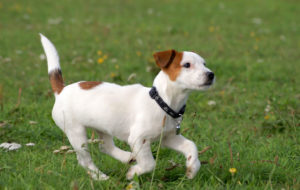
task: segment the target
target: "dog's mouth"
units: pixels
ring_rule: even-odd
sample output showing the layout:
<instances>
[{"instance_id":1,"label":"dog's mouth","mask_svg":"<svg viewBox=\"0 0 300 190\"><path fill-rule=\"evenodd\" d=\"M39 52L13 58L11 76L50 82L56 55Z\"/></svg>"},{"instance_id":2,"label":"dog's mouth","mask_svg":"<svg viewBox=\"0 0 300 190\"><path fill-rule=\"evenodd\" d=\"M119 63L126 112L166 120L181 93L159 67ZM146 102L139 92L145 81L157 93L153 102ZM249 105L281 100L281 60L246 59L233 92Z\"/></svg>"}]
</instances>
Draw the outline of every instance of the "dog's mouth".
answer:
<instances>
[{"instance_id":1,"label":"dog's mouth","mask_svg":"<svg viewBox=\"0 0 300 190\"><path fill-rule=\"evenodd\" d=\"M215 80L214 79L212 80L208 80L203 84L199 85L200 88L204 88L202 87L207 88L213 85Z\"/></svg>"}]
</instances>

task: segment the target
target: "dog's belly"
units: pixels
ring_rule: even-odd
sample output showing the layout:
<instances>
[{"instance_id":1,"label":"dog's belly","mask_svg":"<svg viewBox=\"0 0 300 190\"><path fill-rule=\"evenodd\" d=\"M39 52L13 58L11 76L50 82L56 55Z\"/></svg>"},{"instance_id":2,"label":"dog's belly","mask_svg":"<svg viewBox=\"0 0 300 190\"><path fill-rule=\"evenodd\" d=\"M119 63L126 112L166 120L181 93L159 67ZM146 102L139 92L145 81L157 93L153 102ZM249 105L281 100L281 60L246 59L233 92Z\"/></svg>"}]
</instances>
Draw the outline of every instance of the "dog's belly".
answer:
<instances>
[{"instance_id":1,"label":"dog's belly","mask_svg":"<svg viewBox=\"0 0 300 190\"><path fill-rule=\"evenodd\" d=\"M141 94L147 94L148 90L144 87L140 85L132 85L124 87L108 83L104 83L92 89L86 90L78 89L80 88L77 83L75 83L66 87L57 99L53 111L53 118L58 126L62 129L66 127L70 128L75 127L78 125L92 128L104 133L114 136L122 140L127 141L130 132L130 128L135 121L137 113L137 105L140 104L136 102L140 99ZM72 120L73 126L61 126Z\"/></svg>"}]
</instances>

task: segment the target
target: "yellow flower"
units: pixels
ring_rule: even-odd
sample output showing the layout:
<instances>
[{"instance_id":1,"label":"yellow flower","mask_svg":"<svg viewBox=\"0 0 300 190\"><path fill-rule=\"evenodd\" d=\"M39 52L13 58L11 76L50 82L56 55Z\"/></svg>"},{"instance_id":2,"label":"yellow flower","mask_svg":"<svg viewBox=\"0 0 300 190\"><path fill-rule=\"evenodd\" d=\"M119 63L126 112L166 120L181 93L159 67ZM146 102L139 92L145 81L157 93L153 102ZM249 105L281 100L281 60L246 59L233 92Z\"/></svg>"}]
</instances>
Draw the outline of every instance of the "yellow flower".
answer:
<instances>
[{"instance_id":1,"label":"yellow flower","mask_svg":"<svg viewBox=\"0 0 300 190\"><path fill-rule=\"evenodd\" d=\"M132 184L128 184L126 188L126 190L130 190L134 187L133 186Z\"/></svg>"},{"instance_id":2,"label":"yellow flower","mask_svg":"<svg viewBox=\"0 0 300 190\"><path fill-rule=\"evenodd\" d=\"M253 48L255 49L253 50L258 50L258 46L256 45L255 44Z\"/></svg>"},{"instance_id":3,"label":"yellow flower","mask_svg":"<svg viewBox=\"0 0 300 190\"><path fill-rule=\"evenodd\" d=\"M255 35L255 32L251 32L250 35L252 37L256 36Z\"/></svg>"},{"instance_id":4,"label":"yellow flower","mask_svg":"<svg viewBox=\"0 0 300 190\"><path fill-rule=\"evenodd\" d=\"M230 168L229 171L233 176L237 171L237 169L235 168Z\"/></svg>"},{"instance_id":5,"label":"yellow flower","mask_svg":"<svg viewBox=\"0 0 300 190\"><path fill-rule=\"evenodd\" d=\"M102 58L100 58L96 61L100 64L102 64L104 61L104 59Z\"/></svg>"},{"instance_id":6,"label":"yellow flower","mask_svg":"<svg viewBox=\"0 0 300 190\"><path fill-rule=\"evenodd\" d=\"M98 50L97 53L98 55L102 55L102 51L100 50Z\"/></svg>"},{"instance_id":7,"label":"yellow flower","mask_svg":"<svg viewBox=\"0 0 300 190\"><path fill-rule=\"evenodd\" d=\"M137 56L141 56L141 52L139 51L136 52Z\"/></svg>"},{"instance_id":8,"label":"yellow flower","mask_svg":"<svg viewBox=\"0 0 300 190\"><path fill-rule=\"evenodd\" d=\"M28 14L32 13L32 9L29 7L26 8L27 13L30 13Z\"/></svg>"},{"instance_id":9,"label":"yellow flower","mask_svg":"<svg viewBox=\"0 0 300 190\"><path fill-rule=\"evenodd\" d=\"M105 54L103 57L103 59L107 59L108 56Z\"/></svg>"},{"instance_id":10,"label":"yellow flower","mask_svg":"<svg viewBox=\"0 0 300 190\"><path fill-rule=\"evenodd\" d=\"M3 5L0 1L0 10L3 6Z\"/></svg>"},{"instance_id":11,"label":"yellow flower","mask_svg":"<svg viewBox=\"0 0 300 190\"><path fill-rule=\"evenodd\" d=\"M119 65L115 65L115 69L119 69Z\"/></svg>"},{"instance_id":12,"label":"yellow flower","mask_svg":"<svg viewBox=\"0 0 300 190\"><path fill-rule=\"evenodd\" d=\"M11 10L18 11L16 12L21 12L22 8L20 4L14 4L11 8Z\"/></svg>"},{"instance_id":13,"label":"yellow flower","mask_svg":"<svg viewBox=\"0 0 300 190\"><path fill-rule=\"evenodd\" d=\"M265 115L264 118L266 120L267 120L271 117L269 115Z\"/></svg>"},{"instance_id":14,"label":"yellow flower","mask_svg":"<svg viewBox=\"0 0 300 190\"><path fill-rule=\"evenodd\" d=\"M209 28L209 32L214 32L215 31L215 27L214 26L210 26Z\"/></svg>"},{"instance_id":15,"label":"yellow flower","mask_svg":"<svg viewBox=\"0 0 300 190\"><path fill-rule=\"evenodd\" d=\"M116 75L113 71L112 73L111 71L110 76L112 78L116 77Z\"/></svg>"}]
</instances>

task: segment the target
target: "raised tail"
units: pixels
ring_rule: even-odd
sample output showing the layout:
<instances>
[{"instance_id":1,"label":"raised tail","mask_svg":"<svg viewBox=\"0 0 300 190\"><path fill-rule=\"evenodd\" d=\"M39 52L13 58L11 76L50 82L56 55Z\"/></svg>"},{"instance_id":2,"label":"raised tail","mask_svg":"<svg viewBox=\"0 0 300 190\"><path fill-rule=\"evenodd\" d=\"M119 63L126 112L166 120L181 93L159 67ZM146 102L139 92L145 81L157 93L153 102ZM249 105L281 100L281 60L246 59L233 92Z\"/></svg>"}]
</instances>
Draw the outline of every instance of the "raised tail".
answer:
<instances>
[{"instance_id":1,"label":"raised tail","mask_svg":"<svg viewBox=\"0 0 300 190\"><path fill-rule=\"evenodd\" d=\"M48 68L48 73L50 81L53 91L55 94L56 95L60 94L64 87L64 82L62 76L62 74L59 62L59 57L57 52L54 46L46 37L41 34L40 33L41 38L41 42L45 52L47 58Z\"/></svg>"}]
</instances>

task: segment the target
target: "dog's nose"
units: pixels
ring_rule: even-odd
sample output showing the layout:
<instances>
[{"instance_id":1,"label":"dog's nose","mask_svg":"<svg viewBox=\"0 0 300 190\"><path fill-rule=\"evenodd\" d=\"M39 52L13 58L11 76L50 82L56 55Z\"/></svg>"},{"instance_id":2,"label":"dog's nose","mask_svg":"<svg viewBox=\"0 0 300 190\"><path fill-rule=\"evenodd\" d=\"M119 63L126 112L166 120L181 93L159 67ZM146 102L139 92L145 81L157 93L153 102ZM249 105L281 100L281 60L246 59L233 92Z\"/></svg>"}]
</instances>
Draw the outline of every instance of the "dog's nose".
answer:
<instances>
[{"instance_id":1,"label":"dog's nose","mask_svg":"<svg viewBox=\"0 0 300 190\"><path fill-rule=\"evenodd\" d=\"M214 73L212 72L207 72L206 74L208 79L211 80L215 79L214 78Z\"/></svg>"}]
</instances>

